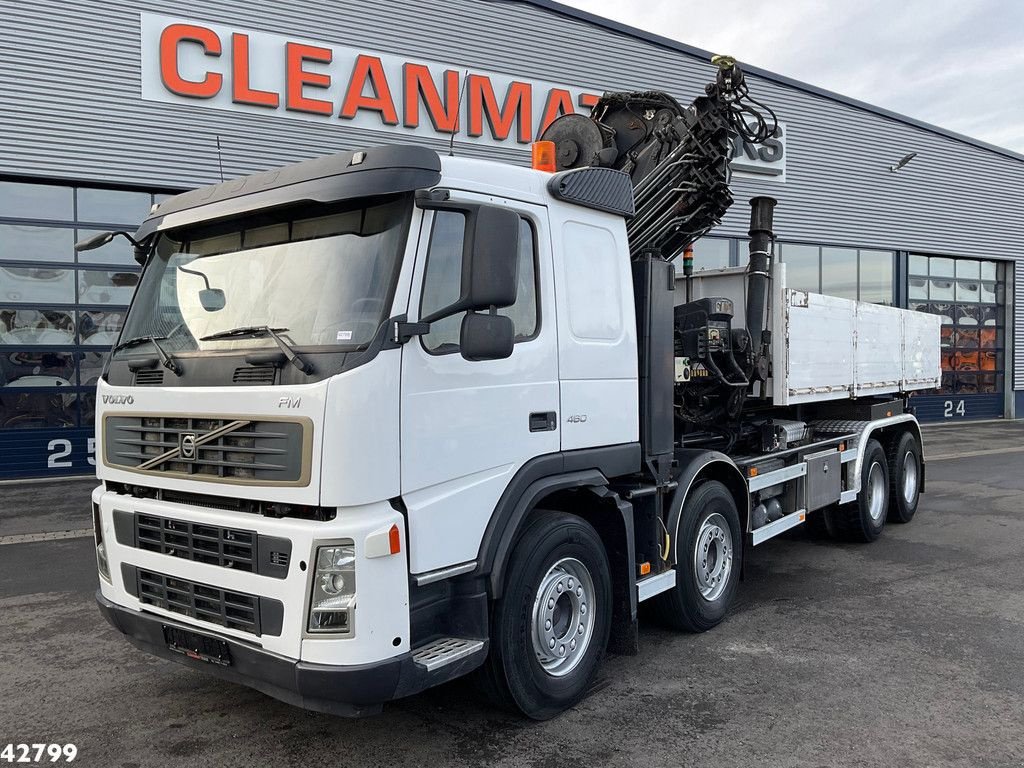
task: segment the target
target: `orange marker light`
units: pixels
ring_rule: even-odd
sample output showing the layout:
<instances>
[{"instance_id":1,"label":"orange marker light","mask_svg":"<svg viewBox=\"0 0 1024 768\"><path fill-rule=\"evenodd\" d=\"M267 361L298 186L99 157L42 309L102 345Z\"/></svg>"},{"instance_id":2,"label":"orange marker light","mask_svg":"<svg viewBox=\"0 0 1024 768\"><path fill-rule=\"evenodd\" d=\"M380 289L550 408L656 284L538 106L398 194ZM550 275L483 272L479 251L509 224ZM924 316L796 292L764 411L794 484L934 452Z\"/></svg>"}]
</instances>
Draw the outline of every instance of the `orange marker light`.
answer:
<instances>
[{"instance_id":1,"label":"orange marker light","mask_svg":"<svg viewBox=\"0 0 1024 768\"><path fill-rule=\"evenodd\" d=\"M650 562L645 562L640 564L639 568L641 576L645 576L649 574L651 570Z\"/></svg>"},{"instance_id":2,"label":"orange marker light","mask_svg":"<svg viewBox=\"0 0 1024 768\"><path fill-rule=\"evenodd\" d=\"M555 146L554 142L548 141L539 141L532 144L532 168L536 170L554 173L557 169L555 154Z\"/></svg>"},{"instance_id":3,"label":"orange marker light","mask_svg":"<svg viewBox=\"0 0 1024 768\"><path fill-rule=\"evenodd\" d=\"M750 467L748 473L749 477L756 477L758 473L758 471L757 467Z\"/></svg>"},{"instance_id":4,"label":"orange marker light","mask_svg":"<svg viewBox=\"0 0 1024 768\"><path fill-rule=\"evenodd\" d=\"M393 555L399 553L401 550L400 531L397 525L392 525L392 526L389 532L389 537L390 553Z\"/></svg>"}]
</instances>

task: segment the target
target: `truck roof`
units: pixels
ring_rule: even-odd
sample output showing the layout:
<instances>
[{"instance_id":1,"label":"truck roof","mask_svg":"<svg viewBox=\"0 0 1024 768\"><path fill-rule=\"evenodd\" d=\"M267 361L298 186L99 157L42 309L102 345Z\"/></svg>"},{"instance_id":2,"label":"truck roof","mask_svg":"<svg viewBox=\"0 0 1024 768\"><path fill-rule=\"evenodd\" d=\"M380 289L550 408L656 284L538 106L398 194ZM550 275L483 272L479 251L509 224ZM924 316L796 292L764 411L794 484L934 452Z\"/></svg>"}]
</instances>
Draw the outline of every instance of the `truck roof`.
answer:
<instances>
[{"instance_id":1,"label":"truck roof","mask_svg":"<svg viewBox=\"0 0 1024 768\"><path fill-rule=\"evenodd\" d=\"M155 206L136 234L138 240L158 230L170 229L198 222L220 219L300 201L329 202L350 198L417 190L436 185L442 176L440 159L435 151L420 146L396 145L357 150L320 157L203 187L174 196Z\"/></svg>"},{"instance_id":2,"label":"truck roof","mask_svg":"<svg viewBox=\"0 0 1024 768\"><path fill-rule=\"evenodd\" d=\"M583 168L554 174L494 161L457 157L440 157L436 151L417 145L395 145L369 148L320 157L184 192L157 204L135 234L138 241L157 231L223 219L297 202L331 202L352 198L412 191L442 185L538 204L546 204L553 198L629 217L633 211L632 190L628 175L608 168Z\"/></svg>"}]
</instances>

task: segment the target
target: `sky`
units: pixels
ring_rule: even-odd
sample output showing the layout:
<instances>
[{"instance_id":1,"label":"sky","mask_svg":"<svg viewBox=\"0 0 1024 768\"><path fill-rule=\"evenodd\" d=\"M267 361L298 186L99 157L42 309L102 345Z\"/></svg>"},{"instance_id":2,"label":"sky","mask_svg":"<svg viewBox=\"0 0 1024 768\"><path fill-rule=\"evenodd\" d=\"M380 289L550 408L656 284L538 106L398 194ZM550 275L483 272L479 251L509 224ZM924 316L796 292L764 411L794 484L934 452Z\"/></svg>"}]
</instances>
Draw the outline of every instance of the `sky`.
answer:
<instances>
[{"instance_id":1,"label":"sky","mask_svg":"<svg viewBox=\"0 0 1024 768\"><path fill-rule=\"evenodd\" d=\"M740 61L1024 154L1024 0L774 0L762 3L755 0L647 0L641 3L618 0L562 0L565 4L710 51L732 55Z\"/></svg>"}]
</instances>

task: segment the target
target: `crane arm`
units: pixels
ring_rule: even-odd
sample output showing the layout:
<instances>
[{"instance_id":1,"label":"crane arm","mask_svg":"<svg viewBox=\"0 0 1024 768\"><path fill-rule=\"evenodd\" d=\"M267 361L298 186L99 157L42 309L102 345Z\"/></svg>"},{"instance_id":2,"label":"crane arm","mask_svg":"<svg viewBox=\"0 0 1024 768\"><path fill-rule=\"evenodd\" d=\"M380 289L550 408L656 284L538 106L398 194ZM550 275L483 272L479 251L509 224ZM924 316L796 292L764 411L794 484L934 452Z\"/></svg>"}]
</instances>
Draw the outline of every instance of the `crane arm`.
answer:
<instances>
[{"instance_id":1,"label":"crane arm","mask_svg":"<svg viewBox=\"0 0 1024 768\"><path fill-rule=\"evenodd\" d=\"M705 93L685 108L671 96L661 91L606 92L594 107L590 116L568 114L554 121L541 138L555 143L558 170L589 166L612 167L628 173L633 181L636 216L626 225L632 254L655 250L667 259L675 256L720 222L731 203L729 162L734 142L740 139L757 144L775 134L777 123L774 113L749 96L743 72L733 59L718 55L711 60L718 68L716 80L706 86Z\"/></svg>"}]
</instances>

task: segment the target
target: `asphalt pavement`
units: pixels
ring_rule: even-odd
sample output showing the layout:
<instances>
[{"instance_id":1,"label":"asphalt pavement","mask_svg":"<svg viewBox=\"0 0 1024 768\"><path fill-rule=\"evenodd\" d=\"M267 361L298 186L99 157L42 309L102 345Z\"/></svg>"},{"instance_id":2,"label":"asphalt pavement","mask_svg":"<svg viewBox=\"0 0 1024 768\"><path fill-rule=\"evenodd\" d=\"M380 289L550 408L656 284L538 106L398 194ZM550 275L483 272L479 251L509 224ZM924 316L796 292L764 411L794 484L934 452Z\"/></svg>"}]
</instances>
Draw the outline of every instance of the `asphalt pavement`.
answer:
<instances>
[{"instance_id":1,"label":"asphalt pavement","mask_svg":"<svg viewBox=\"0 0 1024 768\"><path fill-rule=\"evenodd\" d=\"M465 680L389 705L380 716L355 722L307 712L137 651L103 621L92 600L97 580L91 539L75 533L89 526L88 481L0 486L0 749L7 743L75 743L81 766L478 766L965 766L1022 766L1024 758L1024 422L928 429L926 443L928 488L911 525L890 525L874 545L838 544L798 533L750 550L736 606L724 624L704 635L675 634L643 618L638 657L608 656L594 691L576 707L548 723L530 723L488 707Z\"/></svg>"}]
</instances>

